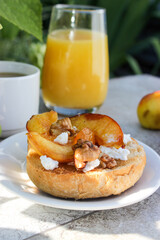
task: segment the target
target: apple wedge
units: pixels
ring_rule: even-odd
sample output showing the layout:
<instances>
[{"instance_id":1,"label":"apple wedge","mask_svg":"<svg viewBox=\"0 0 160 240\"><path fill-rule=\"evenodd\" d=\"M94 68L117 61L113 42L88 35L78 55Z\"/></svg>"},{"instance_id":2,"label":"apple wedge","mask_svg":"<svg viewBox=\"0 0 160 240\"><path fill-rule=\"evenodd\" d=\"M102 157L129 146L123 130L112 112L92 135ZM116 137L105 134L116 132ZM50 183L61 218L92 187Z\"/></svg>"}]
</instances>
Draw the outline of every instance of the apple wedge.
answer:
<instances>
[{"instance_id":1,"label":"apple wedge","mask_svg":"<svg viewBox=\"0 0 160 240\"><path fill-rule=\"evenodd\" d=\"M73 117L70 118L72 125L73 126L77 127L77 129L81 131L84 128L89 128L93 131L95 135L96 143L99 145L103 145L109 147L114 147L118 148L122 146L123 144L123 133L121 128L117 122L108 116L99 114L95 114L87 113L88 114L83 114Z\"/></svg>"},{"instance_id":2,"label":"apple wedge","mask_svg":"<svg viewBox=\"0 0 160 240\"><path fill-rule=\"evenodd\" d=\"M46 155L46 156L58 161L62 163L67 162L69 162L73 160L73 153L72 146L68 144L66 145L62 145L55 143L53 142L55 141L51 141L49 137L47 139L47 134L45 137L45 135L43 136L36 132L29 132L28 134L27 132L28 140L29 144L32 146L39 155Z\"/></svg>"},{"instance_id":3,"label":"apple wedge","mask_svg":"<svg viewBox=\"0 0 160 240\"><path fill-rule=\"evenodd\" d=\"M26 126L26 130L27 128L28 132L36 132L42 134L48 132L52 123L56 122L58 118L57 113L58 112L52 111L48 112L47 112L36 115L33 115L27 123Z\"/></svg>"}]
</instances>

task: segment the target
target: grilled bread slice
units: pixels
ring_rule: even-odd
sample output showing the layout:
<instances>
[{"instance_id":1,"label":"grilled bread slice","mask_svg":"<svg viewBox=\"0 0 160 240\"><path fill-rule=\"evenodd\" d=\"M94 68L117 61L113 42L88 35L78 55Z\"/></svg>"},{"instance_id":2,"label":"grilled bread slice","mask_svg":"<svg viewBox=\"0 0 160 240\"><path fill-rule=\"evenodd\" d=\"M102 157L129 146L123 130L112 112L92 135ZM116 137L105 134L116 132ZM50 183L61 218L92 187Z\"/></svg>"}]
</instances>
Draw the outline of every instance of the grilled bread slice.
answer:
<instances>
[{"instance_id":1,"label":"grilled bread slice","mask_svg":"<svg viewBox=\"0 0 160 240\"><path fill-rule=\"evenodd\" d=\"M117 195L123 192L134 185L140 178L143 172L146 162L146 156L143 147L138 144L133 138L132 141L128 142L125 148L129 150L128 160L124 161L120 160L116 160L117 162L117 166L111 169L98 167L92 170L87 172L77 171L74 165L66 163L59 163L59 167L53 170L45 170L41 163L40 156L33 148L30 144L28 147L27 164L27 172L30 178L35 185L41 190L54 196L64 198L84 199L89 198L93 198L106 197L112 195Z\"/></svg>"}]
</instances>

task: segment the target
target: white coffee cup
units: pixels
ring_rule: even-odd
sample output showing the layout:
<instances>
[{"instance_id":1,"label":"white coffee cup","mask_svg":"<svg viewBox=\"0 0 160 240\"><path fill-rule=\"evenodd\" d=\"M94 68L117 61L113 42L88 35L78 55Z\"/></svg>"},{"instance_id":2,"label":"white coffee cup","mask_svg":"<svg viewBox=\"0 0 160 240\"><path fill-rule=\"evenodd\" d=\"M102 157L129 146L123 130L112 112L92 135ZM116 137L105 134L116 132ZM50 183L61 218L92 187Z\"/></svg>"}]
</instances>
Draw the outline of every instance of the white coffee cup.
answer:
<instances>
[{"instance_id":1,"label":"white coffee cup","mask_svg":"<svg viewBox=\"0 0 160 240\"><path fill-rule=\"evenodd\" d=\"M39 101L40 79L40 70L36 67L29 64L22 63L18 62L4 61L0 61L0 125L2 129L1 137L6 137L21 131L25 130L27 120L33 115L38 113L39 107ZM2 73L17 73L22 74L22 76L10 76L6 77L2 76Z\"/></svg>"}]
</instances>

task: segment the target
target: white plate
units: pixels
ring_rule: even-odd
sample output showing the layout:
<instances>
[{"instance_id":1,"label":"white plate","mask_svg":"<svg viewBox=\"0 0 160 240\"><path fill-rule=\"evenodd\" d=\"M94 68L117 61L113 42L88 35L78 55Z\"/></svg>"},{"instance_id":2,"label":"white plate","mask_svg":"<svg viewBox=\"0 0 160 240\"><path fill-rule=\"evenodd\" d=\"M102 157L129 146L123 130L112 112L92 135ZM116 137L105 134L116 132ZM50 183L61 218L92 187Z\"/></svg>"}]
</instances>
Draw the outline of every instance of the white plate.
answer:
<instances>
[{"instance_id":1,"label":"white plate","mask_svg":"<svg viewBox=\"0 0 160 240\"><path fill-rule=\"evenodd\" d=\"M144 147L147 157L147 163L142 176L140 180L131 188L120 195L90 200L67 200L54 197L44 193L38 190L36 186L30 181L25 169L26 158L27 150L27 138L24 132L12 136L8 138L0 143L0 181L3 185L17 194L25 198L40 204L57 208L76 210L99 210L119 208L136 203L148 197L156 191L160 185L160 176L159 172L160 166L160 158L158 154L152 149L146 145L140 142L140 144Z\"/></svg>"}]
</instances>

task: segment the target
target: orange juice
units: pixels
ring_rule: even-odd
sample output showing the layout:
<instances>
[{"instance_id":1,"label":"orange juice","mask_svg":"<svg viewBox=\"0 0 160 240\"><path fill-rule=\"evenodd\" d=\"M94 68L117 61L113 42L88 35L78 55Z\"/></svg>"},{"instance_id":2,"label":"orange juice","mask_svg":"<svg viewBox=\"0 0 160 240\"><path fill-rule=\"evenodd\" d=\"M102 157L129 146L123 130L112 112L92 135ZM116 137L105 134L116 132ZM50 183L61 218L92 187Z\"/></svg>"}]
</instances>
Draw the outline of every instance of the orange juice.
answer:
<instances>
[{"instance_id":1,"label":"orange juice","mask_svg":"<svg viewBox=\"0 0 160 240\"><path fill-rule=\"evenodd\" d=\"M67 108L74 108L85 109L100 106L103 102L106 96L108 85L109 72L108 55L108 48L107 35L100 33L84 29L76 30L66 29L68 30L56 30L49 34L47 41L47 46L44 63L42 78L42 88L43 98L46 103L52 106L57 106Z\"/></svg>"}]
</instances>

